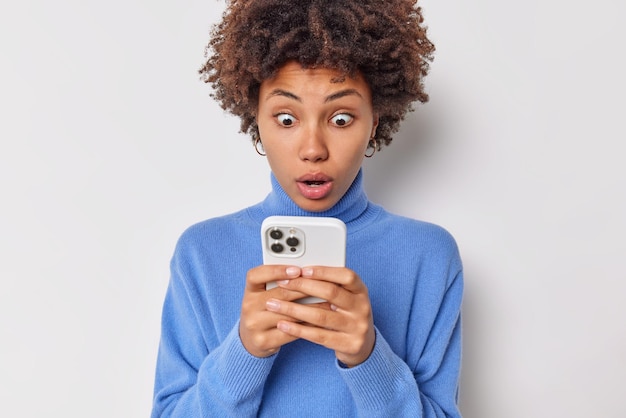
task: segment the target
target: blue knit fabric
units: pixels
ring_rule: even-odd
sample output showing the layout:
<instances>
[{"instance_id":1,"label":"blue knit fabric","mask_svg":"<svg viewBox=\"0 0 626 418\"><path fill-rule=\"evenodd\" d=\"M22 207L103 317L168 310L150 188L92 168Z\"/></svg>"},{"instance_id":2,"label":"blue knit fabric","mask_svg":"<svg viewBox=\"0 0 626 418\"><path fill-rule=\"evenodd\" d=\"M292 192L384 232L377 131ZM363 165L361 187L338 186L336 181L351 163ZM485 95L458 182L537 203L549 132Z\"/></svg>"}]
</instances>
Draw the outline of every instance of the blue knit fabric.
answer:
<instances>
[{"instance_id":1,"label":"blue knit fabric","mask_svg":"<svg viewBox=\"0 0 626 418\"><path fill-rule=\"evenodd\" d=\"M182 234L171 262L171 277L163 308L162 331L157 363L152 417L385 417L458 417L457 394L461 355L460 309L463 290L462 268L456 244L450 234L438 226L394 215L369 202L364 191L361 171L344 197L331 209L322 213L305 212L292 201L272 176L272 191L263 202L235 213L196 224ZM277 354L267 358L255 358L244 349L238 334L238 321L247 270L262 263L260 228L263 219L271 215L332 216L345 221L348 231L346 266L356 272L368 287L376 330L376 342L373 352L364 363L350 369L340 366L332 351L301 339L283 346Z\"/></svg>"}]
</instances>

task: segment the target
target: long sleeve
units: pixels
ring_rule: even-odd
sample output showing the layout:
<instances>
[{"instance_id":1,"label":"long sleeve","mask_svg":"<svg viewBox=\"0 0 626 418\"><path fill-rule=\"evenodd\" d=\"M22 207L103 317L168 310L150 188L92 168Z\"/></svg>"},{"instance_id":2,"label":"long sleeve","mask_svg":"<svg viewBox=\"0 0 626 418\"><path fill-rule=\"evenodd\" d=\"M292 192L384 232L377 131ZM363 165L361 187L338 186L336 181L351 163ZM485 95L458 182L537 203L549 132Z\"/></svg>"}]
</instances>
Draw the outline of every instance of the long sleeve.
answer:
<instances>
[{"instance_id":1,"label":"long sleeve","mask_svg":"<svg viewBox=\"0 0 626 418\"><path fill-rule=\"evenodd\" d=\"M355 256L349 260L368 286L376 328L376 344L368 360L355 368L341 370L341 374L350 390L360 417L415 417L419 418L460 417L457 405L459 377L461 362L461 319L460 314L464 287L462 266L456 242L446 230L434 225L386 216L378 219L374 226L354 237L352 246ZM377 254L377 257L364 257L360 254Z\"/></svg>"},{"instance_id":2,"label":"long sleeve","mask_svg":"<svg viewBox=\"0 0 626 418\"><path fill-rule=\"evenodd\" d=\"M214 313L205 299L205 291L202 287L203 280L199 279L200 269L187 259L198 252L181 243L172 261L170 281L163 308L162 331L157 362L155 385L155 393L152 418L179 417L249 417L256 416L262 397L264 385L275 357L257 358L249 354L242 345L238 333L238 322L235 317L232 328L221 342L216 340L215 323L211 322ZM230 302L224 301L225 306Z\"/></svg>"},{"instance_id":3,"label":"long sleeve","mask_svg":"<svg viewBox=\"0 0 626 418\"><path fill-rule=\"evenodd\" d=\"M461 321L459 313L463 287L462 274L460 271L446 294L426 345L417 364L412 368L394 353L387 342L377 329L375 349L369 359L355 368L340 370L350 389L359 412L358 417L413 417L418 418L461 417L457 407L458 381L461 358Z\"/></svg>"}]
</instances>

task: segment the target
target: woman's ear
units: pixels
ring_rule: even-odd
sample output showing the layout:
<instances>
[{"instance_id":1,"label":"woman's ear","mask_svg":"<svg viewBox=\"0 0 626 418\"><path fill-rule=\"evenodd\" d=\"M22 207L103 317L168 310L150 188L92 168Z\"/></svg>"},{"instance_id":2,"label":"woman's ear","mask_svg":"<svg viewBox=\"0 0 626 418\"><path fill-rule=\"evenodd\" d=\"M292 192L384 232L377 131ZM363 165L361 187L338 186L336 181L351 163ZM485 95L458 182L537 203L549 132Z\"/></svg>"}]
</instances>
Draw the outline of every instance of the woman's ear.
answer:
<instances>
[{"instance_id":1,"label":"woman's ear","mask_svg":"<svg viewBox=\"0 0 626 418\"><path fill-rule=\"evenodd\" d=\"M370 137L371 138L375 138L376 134L376 132L379 122L379 115L377 114L374 115L372 130Z\"/></svg>"}]
</instances>

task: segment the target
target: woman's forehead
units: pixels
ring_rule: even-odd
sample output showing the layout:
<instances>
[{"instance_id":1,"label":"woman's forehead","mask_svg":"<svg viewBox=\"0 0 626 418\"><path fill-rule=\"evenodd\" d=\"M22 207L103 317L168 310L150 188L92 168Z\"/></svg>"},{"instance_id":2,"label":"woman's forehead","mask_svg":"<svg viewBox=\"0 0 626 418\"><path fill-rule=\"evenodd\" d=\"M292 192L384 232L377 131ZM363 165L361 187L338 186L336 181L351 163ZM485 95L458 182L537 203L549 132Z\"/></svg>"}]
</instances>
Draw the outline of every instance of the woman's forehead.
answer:
<instances>
[{"instance_id":1,"label":"woman's forehead","mask_svg":"<svg viewBox=\"0 0 626 418\"><path fill-rule=\"evenodd\" d=\"M363 98L369 98L370 94L370 89L368 85L359 74L353 77L346 76L338 70L333 68L322 67L306 68L296 61L292 61L287 63L278 70L274 76L263 81L261 85L262 95L261 99L266 99L275 95L282 96L293 96L290 98L299 99L300 95L313 96L319 96L331 98L339 91L349 91Z\"/></svg>"}]
</instances>

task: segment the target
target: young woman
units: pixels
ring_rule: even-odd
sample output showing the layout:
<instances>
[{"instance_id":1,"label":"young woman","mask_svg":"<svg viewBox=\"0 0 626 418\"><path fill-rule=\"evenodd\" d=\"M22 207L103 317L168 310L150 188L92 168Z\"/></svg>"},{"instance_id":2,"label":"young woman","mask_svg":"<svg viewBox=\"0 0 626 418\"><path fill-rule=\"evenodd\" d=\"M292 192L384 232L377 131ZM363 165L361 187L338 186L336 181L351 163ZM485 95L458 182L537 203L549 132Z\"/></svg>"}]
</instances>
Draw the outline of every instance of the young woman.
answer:
<instances>
[{"instance_id":1,"label":"young woman","mask_svg":"<svg viewBox=\"0 0 626 418\"><path fill-rule=\"evenodd\" d=\"M256 151L267 156L271 169L272 190L264 201L238 212L196 224L182 234L171 263L171 278L163 309L162 335L157 363L153 417L425 417L458 416L457 397L461 349L460 309L463 286L461 261L453 238L440 227L394 215L367 200L363 187L361 161L389 143L413 101L427 101L422 82L434 49L426 37L420 9L410 0L299 0L249 0L229 2L222 21L213 31L207 60L201 71L222 106L242 119L242 131L251 134ZM262 265L260 230L262 220L271 215L327 216L342 219L348 230L346 267ZM328 302L307 305L293 302L304 296L317 296ZM277 282L279 287L266 291L267 282Z\"/></svg>"}]
</instances>

